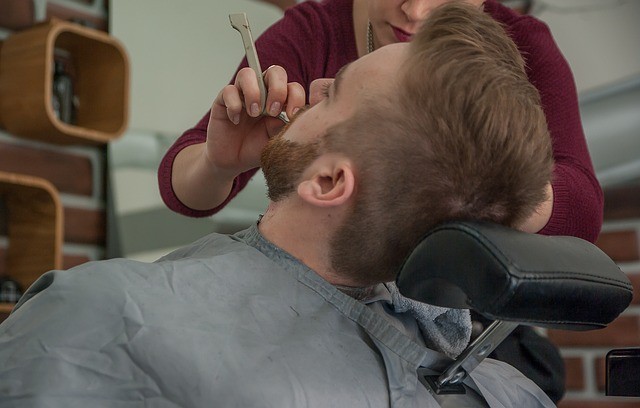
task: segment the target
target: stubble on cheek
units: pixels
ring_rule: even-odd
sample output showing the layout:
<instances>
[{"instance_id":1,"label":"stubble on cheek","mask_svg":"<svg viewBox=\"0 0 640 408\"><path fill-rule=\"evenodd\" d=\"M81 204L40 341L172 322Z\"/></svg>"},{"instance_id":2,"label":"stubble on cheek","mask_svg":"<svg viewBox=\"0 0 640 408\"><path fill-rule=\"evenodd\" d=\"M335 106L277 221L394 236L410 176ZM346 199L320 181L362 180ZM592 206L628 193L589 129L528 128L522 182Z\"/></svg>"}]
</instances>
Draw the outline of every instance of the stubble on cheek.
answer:
<instances>
[{"instance_id":1,"label":"stubble on cheek","mask_svg":"<svg viewBox=\"0 0 640 408\"><path fill-rule=\"evenodd\" d=\"M319 142L304 143L304 144L289 140L283 137L289 127L293 121L277 135L268 142L261 155L261 165L267 186L267 196L271 201L276 202L286 197L296 189L296 185L305 169L319 156Z\"/></svg>"}]
</instances>

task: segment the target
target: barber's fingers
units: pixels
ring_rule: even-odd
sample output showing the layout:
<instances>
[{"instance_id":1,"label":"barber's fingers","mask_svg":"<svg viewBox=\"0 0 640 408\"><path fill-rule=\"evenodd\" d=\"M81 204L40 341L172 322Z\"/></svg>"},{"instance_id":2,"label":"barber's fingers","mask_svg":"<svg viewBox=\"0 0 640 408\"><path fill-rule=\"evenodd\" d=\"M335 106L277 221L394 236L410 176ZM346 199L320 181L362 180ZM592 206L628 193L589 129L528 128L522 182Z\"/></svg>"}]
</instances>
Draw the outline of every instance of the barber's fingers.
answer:
<instances>
[{"instance_id":1,"label":"barber's fingers","mask_svg":"<svg viewBox=\"0 0 640 408\"><path fill-rule=\"evenodd\" d=\"M267 88L267 96L265 109L265 113L271 116L277 116L283 109L287 101L288 86L287 85L287 72L280 66L271 65L263 74L266 90Z\"/></svg>"},{"instance_id":2,"label":"barber's fingers","mask_svg":"<svg viewBox=\"0 0 640 408\"><path fill-rule=\"evenodd\" d=\"M243 104L242 97L238 89L235 85L226 85L220 92L213 105L218 105L226 110L227 117L236 125L240 122L240 115L243 109Z\"/></svg>"},{"instance_id":3,"label":"barber's fingers","mask_svg":"<svg viewBox=\"0 0 640 408\"><path fill-rule=\"evenodd\" d=\"M291 82L287 84L287 92L286 111L288 118L293 118L297 111L301 108L305 106L306 102L306 93L304 87L300 84L296 82Z\"/></svg>"},{"instance_id":4,"label":"barber's fingers","mask_svg":"<svg viewBox=\"0 0 640 408\"><path fill-rule=\"evenodd\" d=\"M258 117L263 114L260 105L260 91L255 73L251 68L243 68L238 72L234 84L226 86L220 93L215 102L226 109L228 118L234 123L238 123L243 108L250 117ZM265 87L267 91L266 108L264 114L274 117L285 111L290 118L301 108L305 105L306 95L304 88L299 83L287 83L288 77L284 68L277 66L271 66L265 71L264 76Z\"/></svg>"},{"instance_id":5,"label":"barber's fingers","mask_svg":"<svg viewBox=\"0 0 640 408\"><path fill-rule=\"evenodd\" d=\"M266 70L264 74L264 79L268 94L266 105L266 114L274 117L278 115L283 111L286 112L288 117L292 117L296 111L305 105L306 101L306 95L304 87L298 83L292 82L288 82L288 77L286 72L283 67L273 65Z\"/></svg>"},{"instance_id":6,"label":"barber's fingers","mask_svg":"<svg viewBox=\"0 0 640 408\"><path fill-rule=\"evenodd\" d=\"M261 98L257 77L253 69L246 67L238 72L234 84L241 98L244 103L247 114L252 117L259 117L262 113L262 107L260 106Z\"/></svg>"}]
</instances>

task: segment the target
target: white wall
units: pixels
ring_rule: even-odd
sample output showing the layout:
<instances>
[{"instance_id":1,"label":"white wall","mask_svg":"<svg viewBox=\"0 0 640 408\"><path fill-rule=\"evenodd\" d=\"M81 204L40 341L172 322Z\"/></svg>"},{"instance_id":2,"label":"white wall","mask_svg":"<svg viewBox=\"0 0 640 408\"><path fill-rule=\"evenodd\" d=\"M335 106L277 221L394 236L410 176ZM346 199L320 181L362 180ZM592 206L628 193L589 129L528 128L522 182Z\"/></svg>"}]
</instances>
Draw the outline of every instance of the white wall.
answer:
<instances>
[{"instance_id":1,"label":"white wall","mask_svg":"<svg viewBox=\"0 0 640 408\"><path fill-rule=\"evenodd\" d=\"M640 0L537 0L531 13L548 24L558 45L572 68L579 92L589 91L635 75L640 75Z\"/></svg>"},{"instance_id":2,"label":"white wall","mask_svg":"<svg viewBox=\"0 0 640 408\"><path fill-rule=\"evenodd\" d=\"M172 248L189 242L213 230L228 231L236 230L254 220L267 204L263 178L259 173L235 201L212 219L190 220L172 213L162 203L157 186L156 171L159 160L169 146L183 131L192 126L205 114L217 94L230 80L245 52L239 33L230 26L228 14L238 12L246 12L255 38L283 15L282 11L274 6L253 0L110 0L110 33L124 43L128 52L131 66L131 115L129 129L121 139L110 146L117 222L123 254L133 259L152 260Z\"/></svg>"},{"instance_id":3,"label":"white wall","mask_svg":"<svg viewBox=\"0 0 640 408\"><path fill-rule=\"evenodd\" d=\"M275 6L252 0L110 0L110 32L125 44L131 60L131 129L153 131L175 135L196 123L207 110L219 90L228 83L245 53L239 33L230 26L228 15L235 12L246 12L255 38L270 25L282 16L282 12Z\"/></svg>"},{"instance_id":4,"label":"white wall","mask_svg":"<svg viewBox=\"0 0 640 408\"><path fill-rule=\"evenodd\" d=\"M534 15L548 24L558 45L571 66L580 97L582 121L595 170L602 185L606 186L623 183L640 177L640 0L537 0L532 11Z\"/></svg>"}]
</instances>

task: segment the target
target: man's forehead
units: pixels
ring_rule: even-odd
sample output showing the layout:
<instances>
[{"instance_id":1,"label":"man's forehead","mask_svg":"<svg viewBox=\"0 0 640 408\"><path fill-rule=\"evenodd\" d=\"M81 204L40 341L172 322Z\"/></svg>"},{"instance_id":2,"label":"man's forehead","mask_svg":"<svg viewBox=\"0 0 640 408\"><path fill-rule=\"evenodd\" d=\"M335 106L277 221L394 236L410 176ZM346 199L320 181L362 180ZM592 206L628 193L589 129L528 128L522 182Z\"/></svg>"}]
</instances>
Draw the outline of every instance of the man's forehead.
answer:
<instances>
[{"instance_id":1,"label":"man's forehead","mask_svg":"<svg viewBox=\"0 0 640 408\"><path fill-rule=\"evenodd\" d=\"M345 75L345 70L346 72L347 68L352 64L350 63L341 68L338 72L335 77L334 84L334 90L336 97L339 95L339 90L342 84L343 79Z\"/></svg>"},{"instance_id":2,"label":"man's forehead","mask_svg":"<svg viewBox=\"0 0 640 408\"><path fill-rule=\"evenodd\" d=\"M403 63L406 53L408 49L406 44L394 44L383 47L352 62L342 67L337 73L332 84L331 99L337 100L346 97L350 99L353 97L358 98L362 97L366 94L370 94L384 93L391 89L395 88L394 84L398 77L399 70Z\"/></svg>"}]
</instances>

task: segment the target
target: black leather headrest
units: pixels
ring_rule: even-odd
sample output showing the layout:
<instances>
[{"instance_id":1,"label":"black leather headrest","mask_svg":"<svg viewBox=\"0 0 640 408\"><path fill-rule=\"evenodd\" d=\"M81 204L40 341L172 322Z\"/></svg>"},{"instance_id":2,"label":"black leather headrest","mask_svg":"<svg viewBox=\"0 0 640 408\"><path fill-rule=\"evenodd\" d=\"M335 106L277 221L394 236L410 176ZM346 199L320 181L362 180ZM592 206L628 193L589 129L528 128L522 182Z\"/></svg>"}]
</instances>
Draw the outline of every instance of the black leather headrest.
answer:
<instances>
[{"instance_id":1,"label":"black leather headrest","mask_svg":"<svg viewBox=\"0 0 640 408\"><path fill-rule=\"evenodd\" d=\"M502 226L488 223L456 222L436 227L426 235L406 260L397 277L396 283L401 293L406 297L434 305L453 308L471 308L489 319L512 321L536 326L578 330L584 330L604 327L618 316L631 302L633 290L627 277L610 258L594 245L579 238L564 236L553 237L526 233Z\"/></svg>"}]
</instances>

